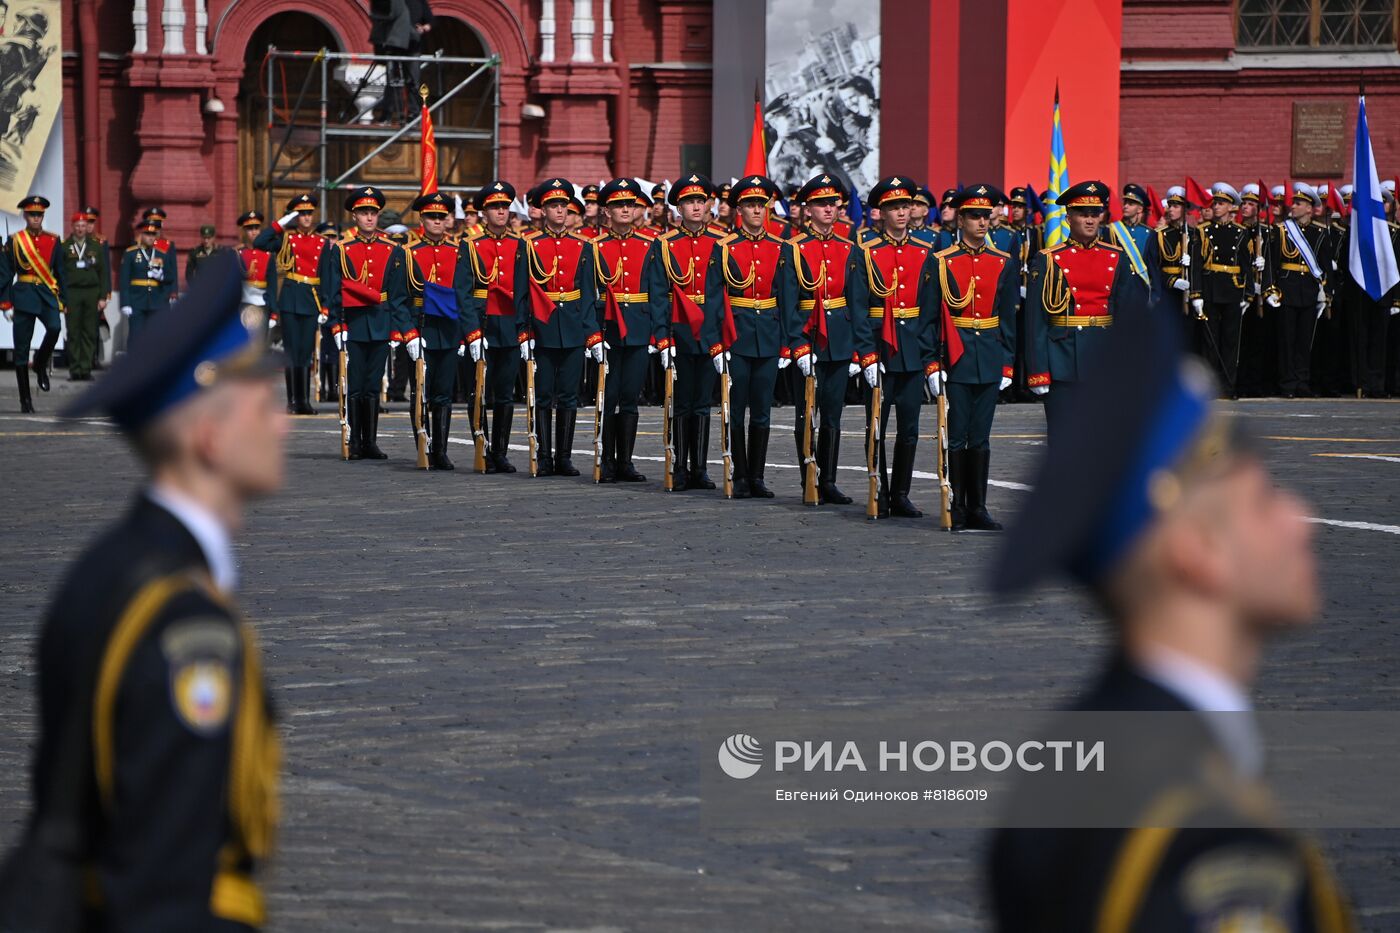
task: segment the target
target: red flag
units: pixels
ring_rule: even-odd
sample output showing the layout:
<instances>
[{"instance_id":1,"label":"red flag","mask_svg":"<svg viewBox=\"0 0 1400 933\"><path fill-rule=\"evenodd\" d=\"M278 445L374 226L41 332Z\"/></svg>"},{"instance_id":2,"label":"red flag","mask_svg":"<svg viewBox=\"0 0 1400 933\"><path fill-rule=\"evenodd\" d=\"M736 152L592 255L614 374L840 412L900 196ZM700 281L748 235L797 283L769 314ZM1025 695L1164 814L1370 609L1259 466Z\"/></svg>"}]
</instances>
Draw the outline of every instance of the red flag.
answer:
<instances>
[{"instance_id":1,"label":"red flag","mask_svg":"<svg viewBox=\"0 0 1400 933\"><path fill-rule=\"evenodd\" d=\"M420 184L420 195L435 193L438 189L437 178L438 158L431 115L426 102L426 86L422 89L423 99L421 111Z\"/></svg>"},{"instance_id":2,"label":"red flag","mask_svg":"<svg viewBox=\"0 0 1400 933\"><path fill-rule=\"evenodd\" d=\"M882 341L889 347L892 354L898 352L898 336L895 324L893 309L887 305L882 319L881 334Z\"/></svg>"},{"instance_id":3,"label":"red flag","mask_svg":"<svg viewBox=\"0 0 1400 933\"><path fill-rule=\"evenodd\" d=\"M737 328L734 320L729 292L725 288L723 304L723 317L721 321L721 343L726 350L730 349L738 340Z\"/></svg>"},{"instance_id":4,"label":"red flag","mask_svg":"<svg viewBox=\"0 0 1400 933\"><path fill-rule=\"evenodd\" d=\"M1161 200L1151 185L1147 185L1147 191L1150 202L1148 206L1148 226L1156 227L1161 221L1164 215L1164 212Z\"/></svg>"},{"instance_id":5,"label":"red flag","mask_svg":"<svg viewBox=\"0 0 1400 933\"><path fill-rule=\"evenodd\" d=\"M1187 201L1200 208L1208 207L1212 201L1212 195L1191 177L1187 175L1185 185Z\"/></svg>"},{"instance_id":6,"label":"red flag","mask_svg":"<svg viewBox=\"0 0 1400 933\"><path fill-rule=\"evenodd\" d=\"M351 307L361 307L375 305L380 302L380 292L366 283L352 277L342 277L342 304Z\"/></svg>"},{"instance_id":7,"label":"red flag","mask_svg":"<svg viewBox=\"0 0 1400 933\"><path fill-rule=\"evenodd\" d=\"M1328 185L1327 204L1331 213L1344 214L1344 206L1336 185Z\"/></svg>"},{"instance_id":8,"label":"red flag","mask_svg":"<svg viewBox=\"0 0 1400 933\"><path fill-rule=\"evenodd\" d=\"M964 351L964 345L958 329L953 325L951 312L946 300L942 304L943 325L947 352L946 366L949 370L956 365Z\"/></svg>"},{"instance_id":9,"label":"red flag","mask_svg":"<svg viewBox=\"0 0 1400 933\"><path fill-rule=\"evenodd\" d=\"M761 104L757 99L754 105L754 121L743 173L745 175L760 175L767 176L766 151L766 144Z\"/></svg>"},{"instance_id":10,"label":"red flag","mask_svg":"<svg viewBox=\"0 0 1400 933\"><path fill-rule=\"evenodd\" d=\"M545 324L549 323L556 306L554 300L550 298L542 285L531 278L529 282L529 298L533 317Z\"/></svg>"},{"instance_id":11,"label":"red flag","mask_svg":"<svg viewBox=\"0 0 1400 933\"><path fill-rule=\"evenodd\" d=\"M686 324L691 330L695 339L699 340L704 318L703 312L691 297L686 294L678 285L672 283L673 300L672 305L672 322Z\"/></svg>"},{"instance_id":12,"label":"red flag","mask_svg":"<svg viewBox=\"0 0 1400 933\"><path fill-rule=\"evenodd\" d=\"M611 288L608 288L605 303L605 322L612 321L616 323L620 340L625 340L627 333L627 328L623 313Z\"/></svg>"},{"instance_id":13,"label":"red flag","mask_svg":"<svg viewBox=\"0 0 1400 933\"><path fill-rule=\"evenodd\" d=\"M821 286L818 286L814 292L813 307L811 314L804 328L819 349L827 349L829 342L829 337L825 321L824 304L821 294Z\"/></svg>"}]
</instances>

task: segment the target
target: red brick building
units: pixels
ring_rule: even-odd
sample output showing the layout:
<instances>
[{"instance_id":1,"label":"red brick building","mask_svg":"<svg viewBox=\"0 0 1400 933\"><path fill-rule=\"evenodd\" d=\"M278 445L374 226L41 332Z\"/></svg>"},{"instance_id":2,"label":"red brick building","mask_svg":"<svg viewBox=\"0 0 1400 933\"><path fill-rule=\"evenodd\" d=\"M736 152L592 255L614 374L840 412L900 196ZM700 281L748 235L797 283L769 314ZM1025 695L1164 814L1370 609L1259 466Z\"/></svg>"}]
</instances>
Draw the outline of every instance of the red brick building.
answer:
<instances>
[{"instance_id":1,"label":"red brick building","mask_svg":"<svg viewBox=\"0 0 1400 933\"><path fill-rule=\"evenodd\" d=\"M1202 182L1299 179L1340 181L1345 174L1358 80L1366 79L1377 160L1383 175L1400 173L1400 62L1392 0L882 0L883 100L882 161L887 171L922 173L934 187L1001 169L1007 184L1043 179L1050 104L1013 107L1007 81L1071 79L1078 69L1103 100L1065 100L1071 175L1081 179L1088 171L1163 187L1190 173ZM96 203L103 212L102 229L120 243L144 205L166 207L173 239L190 245L200 222L213 221L230 240L235 216L248 206L280 205L283 191L307 182L294 172L268 192L268 166L296 163L285 151L313 154L316 144L302 124L281 146L280 125L311 65L308 60L266 59L267 47L367 54L370 23L364 0L304 0L293 7L267 0L77 0L64 5L66 203ZM709 161L713 74L730 66L730 50L715 48L712 0L432 0L437 21L424 50L477 58L499 56L498 90L460 95L453 107L488 128L480 145L456 166L460 183L494 171L521 186L552 172L584 182L619 173L660 180ZM1089 48L1067 39L1047 53L1021 25L1048 12L1071 36L1083 16L1106 32ZM416 136L376 160L377 179L408 181L416 170ZM1006 113L1031 114L1029 129L1017 135L1006 130ZM746 133L751 112L725 101L735 112L735 132ZM313 74L302 115L320 101ZM1117 114L1115 127L1085 117L1090 113ZM763 29L760 0L753 0L755 29ZM274 113L269 121L268 74L272 74Z\"/></svg>"}]
</instances>

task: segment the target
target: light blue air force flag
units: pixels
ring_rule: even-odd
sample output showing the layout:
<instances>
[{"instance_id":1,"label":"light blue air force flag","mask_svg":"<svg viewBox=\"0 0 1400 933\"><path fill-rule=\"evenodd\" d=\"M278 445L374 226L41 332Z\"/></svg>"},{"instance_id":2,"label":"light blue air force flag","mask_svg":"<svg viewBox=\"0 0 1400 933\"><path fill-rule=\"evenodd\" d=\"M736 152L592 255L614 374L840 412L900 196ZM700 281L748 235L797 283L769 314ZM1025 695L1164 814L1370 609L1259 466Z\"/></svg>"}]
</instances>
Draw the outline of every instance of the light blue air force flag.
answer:
<instances>
[{"instance_id":1,"label":"light blue air force flag","mask_svg":"<svg viewBox=\"0 0 1400 933\"><path fill-rule=\"evenodd\" d=\"M1379 181L1369 134L1364 94L1359 100L1355 143L1350 228L1349 268L1352 278L1377 302L1400 281L1400 276L1386 219L1382 191Z\"/></svg>"}]
</instances>

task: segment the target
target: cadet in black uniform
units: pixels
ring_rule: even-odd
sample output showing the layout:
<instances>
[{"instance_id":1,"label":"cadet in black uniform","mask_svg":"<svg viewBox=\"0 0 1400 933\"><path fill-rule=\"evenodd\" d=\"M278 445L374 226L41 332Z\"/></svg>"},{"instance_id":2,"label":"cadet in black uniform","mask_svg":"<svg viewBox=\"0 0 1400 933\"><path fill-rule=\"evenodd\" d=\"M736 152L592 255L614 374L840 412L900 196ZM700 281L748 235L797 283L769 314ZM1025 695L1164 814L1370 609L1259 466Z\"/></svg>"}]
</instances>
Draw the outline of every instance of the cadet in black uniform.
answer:
<instances>
[{"instance_id":1,"label":"cadet in black uniform","mask_svg":"<svg viewBox=\"0 0 1400 933\"><path fill-rule=\"evenodd\" d=\"M76 857L89 867L83 930L247 931L263 926L266 911L254 870L270 856L277 819L279 748L254 636L233 598L237 573L230 541L250 500L274 492L282 485L287 417L278 410L274 379L282 362L266 355L261 313L240 315L240 274L235 257L227 251L206 265L178 315L151 332L64 413L72 417L106 414L127 435L147 468L149 481L126 514L75 561L45 615L38 648L40 736L34 773L35 812L24 845L76 825ZM22 863L36 870L41 861L21 855Z\"/></svg>"},{"instance_id":2,"label":"cadet in black uniform","mask_svg":"<svg viewBox=\"0 0 1400 933\"><path fill-rule=\"evenodd\" d=\"M1266 246L1264 281L1266 303L1278 317L1278 370L1280 391L1287 398L1310 395L1309 380L1312 339L1317 320L1326 310L1329 292L1325 263L1330 261L1326 251L1327 229L1312 221L1313 207L1321 201L1316 190L1302 183L1297 183L1290 203L1288 219L1274 226Z\"/></svg>"},{"instance_id":3,"label":"cadet in black uniform","mask_svg":"<svg viewBox=\"0 0 1400 933\"><path fill-rule=\"evenodd\" d=\"M992 586L1004 592L1021 592L1050 575L1069 575L1093 594L1111 618L1111 650L1097 679L1074 707L1080 711L1152 712L1139 730L1147 752L1167 725L1179 723L1193 743L1180 756L1131 775L1141 748L1117 746L1131 773L1121 788L1137 816L1124 828L1010 829L997 833L991 851L991 891L998 930L1013 933L1266 930L1281 933L1341 933L1355 928L1323 858L1309 841L1284 830L1258 810L1262 754L1248 699L1260 655L1270 639L1312 623L1319 603L1311 531L1302 502L1275 484L1244 438L1241 426L1211 402L1216 389L1206 367L1180 353L1181 330L1165 310L1138 308L1118 321L1041 465L1032 494L995 566ZM1227 724L1205 712L1232 713Z\"/></svg>"},{"instance_id":4,"label":"cadet in black uniform","mask_svg":"<svg viewBox=\"0 0 1400 933\"><path fill-rule=\"evenodd\" d=\"M1253 231L1236 222L1233 215L1242 202L1237 190L1224 182L1212 186L1211 222L1200 225L1201 267L1197 281L1199 290L1192 297L1193 311L1205 317L1200 322L1201 334L1200 353L1216 370L1225 393L1235 396L1240 350L1241 322L1248 305L1247 286L1254 272L1255 242Z\"/></svg>"}]
</instances>

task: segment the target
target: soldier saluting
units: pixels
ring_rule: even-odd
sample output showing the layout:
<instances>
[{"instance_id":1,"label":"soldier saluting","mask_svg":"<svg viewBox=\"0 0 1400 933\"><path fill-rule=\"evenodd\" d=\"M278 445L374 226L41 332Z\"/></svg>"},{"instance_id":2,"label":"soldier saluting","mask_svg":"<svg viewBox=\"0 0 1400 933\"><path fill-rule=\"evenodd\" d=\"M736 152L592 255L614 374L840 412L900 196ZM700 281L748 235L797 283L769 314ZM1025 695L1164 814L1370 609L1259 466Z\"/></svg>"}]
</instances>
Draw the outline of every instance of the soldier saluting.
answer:
<instances>
[{"instance_id":1,"label":"soldier saluting","mask_svg":"<svg viewBox=\"0 0 1400 933\"><path fill-rule=\"evenodd\" d=\"M287 401L290 412L308 415L317 413L310 403L310 373L315 346L316 327L329 321L329 310L336 300L337 257L328 240L317 232L316 217L319 201L313 194L302 194L288 200L284 216L253 237L252 248L275 255L275 266L266 280L272 284L268 326L280 322L285 352L289 360L290 383Z\"/></svg>"}]
</instances>

